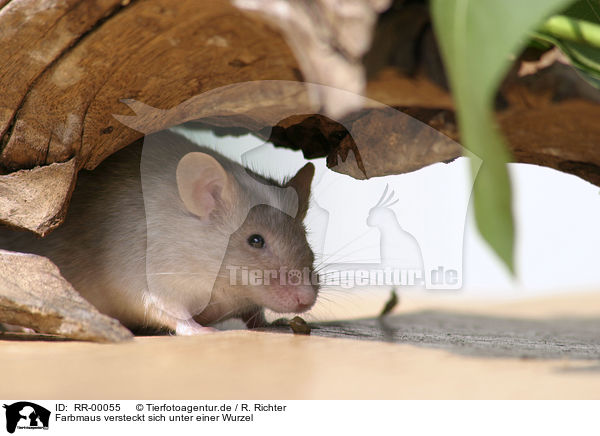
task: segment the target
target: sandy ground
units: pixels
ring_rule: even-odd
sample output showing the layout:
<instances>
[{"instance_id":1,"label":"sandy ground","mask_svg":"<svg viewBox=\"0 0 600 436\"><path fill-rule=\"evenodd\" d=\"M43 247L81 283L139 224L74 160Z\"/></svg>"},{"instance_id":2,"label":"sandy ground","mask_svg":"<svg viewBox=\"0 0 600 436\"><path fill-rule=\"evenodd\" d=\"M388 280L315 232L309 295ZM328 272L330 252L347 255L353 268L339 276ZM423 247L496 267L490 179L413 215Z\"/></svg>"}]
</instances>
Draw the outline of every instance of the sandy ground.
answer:
<instances>
[{"instance_id":1,"label":"sandy ground","mask_svg":"<svg viewBox=\"0 0 600 436\"><path fill-rule=\"evenodd\" d=\"M48 340L17 340L16 336L5 336L0 342L0 371L4 375L0 390L1 398L74 399L342 399L392 398L405 399L499 398L503 399L600 398L600 293L498 303L403 298L398 311L386 320L387 328L375 319L316 323L310 337L273 332L230 331L197 337L140 337L129 343L110 345ZM372 298L355 304L356 312L337 305L319 308L336 318L336 310L357 317L376 314L382 303Z\"/></svg>"}]
</instances>

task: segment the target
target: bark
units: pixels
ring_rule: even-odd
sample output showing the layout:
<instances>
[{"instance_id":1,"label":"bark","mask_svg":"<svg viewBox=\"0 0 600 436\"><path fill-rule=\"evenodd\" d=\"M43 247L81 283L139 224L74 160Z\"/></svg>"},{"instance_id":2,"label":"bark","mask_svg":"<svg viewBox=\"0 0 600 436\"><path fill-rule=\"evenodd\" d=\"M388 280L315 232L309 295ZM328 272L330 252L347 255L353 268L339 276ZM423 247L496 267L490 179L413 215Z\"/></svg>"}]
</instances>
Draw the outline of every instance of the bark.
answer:
<instances>
[{"instance_id":1,"label":"bark","mask_svg":"<svg viewBox=\"0 0 600 436\"><path fill-rule=\"evenodd\" d=\"M452 160L462 153L453 108L426 5L397 1L390 7L388 0L293 2L253 0L205 1L200 9L196 1L140 0L11 0L0 5L0 38L5 60L0 66L0 167L5 175L18 170L30 170L1 178L4 199L0 204L0 221L44 235L61 222L79 168L93 169L106 157L151 131L192 120L214 127L243 128L283 146L303 149L307 157L327 156L331 168L361 178L412 171L435 162ZM600 138L598 91L588 86L569 66L546 61L521 71L533 73L520 78L517 68L509 74L497 99L497 118L516 161L544 165L574 174L600 186L600 154L595 146ZM256 86L251 92L235 89L241 82L269 80L304 81L328 86ZM407 116L400 122L377 102L394 107ZM43 194L52 183L55 194L50 199ZM43 171L37 167L49 167L56 162L63 166ZM60 187L53 181L60 167ZM428 125L454 141L431 132ZM46 201L25 201L35 197ZM145 111L145 107L163 109Z\"/></svg>"}]
</instances>

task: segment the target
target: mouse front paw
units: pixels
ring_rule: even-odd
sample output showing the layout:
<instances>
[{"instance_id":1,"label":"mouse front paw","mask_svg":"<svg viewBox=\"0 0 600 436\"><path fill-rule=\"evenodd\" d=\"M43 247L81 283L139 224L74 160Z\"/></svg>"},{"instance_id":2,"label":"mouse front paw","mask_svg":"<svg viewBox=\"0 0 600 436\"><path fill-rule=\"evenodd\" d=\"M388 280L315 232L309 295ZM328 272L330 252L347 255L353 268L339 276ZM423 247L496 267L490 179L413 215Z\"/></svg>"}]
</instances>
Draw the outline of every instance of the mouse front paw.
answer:
<instances>
[{"instance_id":1,"label":"mouse front paw","mask_svg":"<svg viewBox=\"0 0 600 436\"><path fill-rule=\"evenodd\" d=\"M199 324L192 319L177 322L175 331L177 336L189 336L205 334L213 333L218 331L217 329L210 327L206 327Z\"/></svg>"}]
</instances>

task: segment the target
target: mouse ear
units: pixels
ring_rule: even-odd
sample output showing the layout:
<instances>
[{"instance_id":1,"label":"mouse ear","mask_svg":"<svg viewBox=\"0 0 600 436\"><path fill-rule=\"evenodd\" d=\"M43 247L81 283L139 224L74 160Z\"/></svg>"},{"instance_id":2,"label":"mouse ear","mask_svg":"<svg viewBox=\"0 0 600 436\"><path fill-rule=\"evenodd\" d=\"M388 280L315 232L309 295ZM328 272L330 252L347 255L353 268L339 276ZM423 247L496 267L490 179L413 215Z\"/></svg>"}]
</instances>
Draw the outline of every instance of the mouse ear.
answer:
<instances>
[{"instance_id":1,"label":"mouse ear","mask_svg":"<svg viewBox=\"0 0 600 436\"><path fill-rule=\"evenodd\" d=\"M315 168L313 164L309 162L298 171L295 176L286 183L285 187L292 187L295 189L298 196L298 211L296 217L297 220L301 221L305 218L308 208L312 180L315 172Z\"/></svg>"},{"instance_id":2,"label":"mouse ear","mask_svg":"<svg viewBox=\"0 0 600 436\"><path fill-rule=\"evenodd\" d=\"M192 213L202 218L208 217L212 211L216 208L218 200L223 200L228 203L231 198L231 191L230 180L224 169L215 158L207 154L199 152L192 152L185 155L179 162L176 171L176 178L179 195L187 210Z\"/></svg>"}]
</instances>

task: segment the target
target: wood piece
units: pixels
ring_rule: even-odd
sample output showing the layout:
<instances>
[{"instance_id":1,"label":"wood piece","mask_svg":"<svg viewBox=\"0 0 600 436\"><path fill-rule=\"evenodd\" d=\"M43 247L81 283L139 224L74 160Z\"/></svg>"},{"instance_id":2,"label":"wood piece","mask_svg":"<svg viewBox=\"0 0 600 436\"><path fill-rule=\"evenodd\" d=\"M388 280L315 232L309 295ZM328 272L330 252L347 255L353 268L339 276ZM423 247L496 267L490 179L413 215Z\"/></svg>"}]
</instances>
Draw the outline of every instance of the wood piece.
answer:
<instances>
[{"instance_id":1,"label":"wood piece","mask_svg":"<svg viewBox=\"0 0 600 436\"><path fill-rule=\"evenodd\" d=\"M4 37L26 40L19 45L18 53L54 53L42 59L44 64L26 77L17 76L21 61L0 64L0 77L11 77L20 84L7 103L3 103L4 146L0 155L0 162L6 171L64 161L76 155L80 166L92 169L106 157L139 138L142 133L131 130L114 119L112 115L127 111L120 99L132 98L155 107L170 108L193 96L224 85L247 81L273 79L293 80L299 77L295 59L282 38L260 21L248 17L227 2L206 0L200 8L195 0L135 0L116 8L103 2L107 14L103 20L100 12L86 15L86 25L74 26L80 19L80 9L85 7L86 1L62 0L47 2L40 0L14 0L2 9L0 28L10 27L12 34ZM62 37L43 41L47 46L39 47L38 34L28 28L21 29L6 11L20 8L28 11L43 32L55 31L54 21L45 21L49 15L62 23Z\"/></svg>"},{"instance_id":2,"label":"wood piece","mask_svg":"<svg viewBox=\"0 0 600 436\"><path fill-rule=\"evenodd\" d=\"M29 170L22 170L6 175L0 176L0 222L11 227L28 230L39 235L44 236L58 226L64 218L71 193L74 187L77 171L75 158L63 163L55 163L50 165Z\"/></svg>"},{"instance_id":3,"label":"wood piece","mask_svg":"<svg viewBox=\"0 0 600 436\"><path fill-rule=\"evenodd\" d=\"M89 303L81 297L61 275L57 267L45 257L0 250L0 322L8 323L31 328L40 333L52 334L74 339L99 342L116 342L130 339L133 335L117 321L99 312Z\"/></svg>"},{"instance_id":4,"label":"wood piece","mask_svg":"<svg viewBox=\"0 0 600 436\"><path fill-rule=\"evenodd\" d=\"M411 171L438 161L447 161L459 156L460 147L435 133L415 130L416 123L392 122L380 113L378 101L393 106L455 140L459 140L450 97L426 6L399 2L377 17L389 4L388 0L294 2L257 0L205 1L200 9L196 1L140 0L11 0L0 5L0 38L8 60L0 65L0 170L5 172L76 159L76 168L94 169L103 159L147 133L191 119L200 119L207 125L248 129L283 146L302 149L308 157L328 156L329 166L358 178ZM541 164L573 173L598 185L597 116L600 94L588 86L566 65L552 65L524 78L510 73L498 98L498 118L516 161ZM0 220L44 235L62 219L72 184L54 197L54 217L32 210L30 223L15 223L5 209ZM315 114L343 125L343 129L318 122L309 127L303 120ZM4 204L24 204L17 189L9 188L13 196L4 198ZM347 114L358 102L376 110ZM243 82L264 80L266 85L249 90ZM144 120L138 109L143 106L151 109L151 118ZM303 79L331 86L313 86L291 81ZM544 116L556 121L549 130ZM371 74L365 88L364 68ZM270 79L282 80L278 89Z\"/></svg>"},{"instance_id":5,"label":"wood piece","mask_svg":"<svg viewBox=\"0 0 600 436\"><path fill-rule=\"evenodd\" d=\"M309 82L327 85L315 89L313 102L322 105L326 116L339 117L361 107L361 96L365 86L365 72L361 60L371 45L373 29L378 15L389 7L391 0L319 0L308 2L290 2L286 0L234 0L234 4L241 9L253 11L259 16L265 19L279 30L295 54L305 79ZM336 90L341 89L349 92L341 93Z\"/></svg>"}]
</instances>

